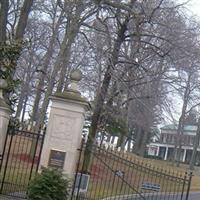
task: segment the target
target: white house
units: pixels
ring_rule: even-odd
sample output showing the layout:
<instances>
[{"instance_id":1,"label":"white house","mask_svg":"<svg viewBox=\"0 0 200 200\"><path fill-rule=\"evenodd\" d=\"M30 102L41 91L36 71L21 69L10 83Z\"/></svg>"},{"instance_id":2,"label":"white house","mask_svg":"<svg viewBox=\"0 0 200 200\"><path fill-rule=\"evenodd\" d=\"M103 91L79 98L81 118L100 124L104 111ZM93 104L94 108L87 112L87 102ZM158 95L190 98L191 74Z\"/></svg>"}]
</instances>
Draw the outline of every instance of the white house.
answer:
<instances>
[{"instance_id":1,"label":"white house","mask_svg":"<svg viewBox=\"0 0 200 200\"><path fill-rule=\"evenodd\" d=\"M175 139L177 132L177 125L167 125L161 128L161 133L160 138L158 141L152 142L147 146L148 155L158 156L164 159L164 160L168 160L172 159L173 155ZM182 135L181 136L182 144L181 159L180 161L188 163L190 160L192 155L193 147L195 139L197 129L197 125L187 125L185 126L184 127L184 131ZM200 146L199 144L196 160L198 162L200 162Z\"/></svg>"}]
</instances>

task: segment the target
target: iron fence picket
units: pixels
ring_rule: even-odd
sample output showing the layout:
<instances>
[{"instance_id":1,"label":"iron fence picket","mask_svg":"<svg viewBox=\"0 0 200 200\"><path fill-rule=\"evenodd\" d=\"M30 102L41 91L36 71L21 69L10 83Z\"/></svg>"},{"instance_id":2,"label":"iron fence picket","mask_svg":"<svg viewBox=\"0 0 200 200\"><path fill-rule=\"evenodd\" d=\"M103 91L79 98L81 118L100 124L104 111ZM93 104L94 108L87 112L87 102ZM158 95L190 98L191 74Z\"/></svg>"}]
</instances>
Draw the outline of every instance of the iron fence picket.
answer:
<instances>
[{"instance_id":1,"label":"iron fence picket","mask_svg":"<svg viewBox=\"0 0 200 200\"><path fill-rule=\"evenodd\" d=\"M187 189L186 196L185 200L188 200L190 191L191 183L193 174L191 171L189 174L189 177Z\"/></svg>"}]
</instances>

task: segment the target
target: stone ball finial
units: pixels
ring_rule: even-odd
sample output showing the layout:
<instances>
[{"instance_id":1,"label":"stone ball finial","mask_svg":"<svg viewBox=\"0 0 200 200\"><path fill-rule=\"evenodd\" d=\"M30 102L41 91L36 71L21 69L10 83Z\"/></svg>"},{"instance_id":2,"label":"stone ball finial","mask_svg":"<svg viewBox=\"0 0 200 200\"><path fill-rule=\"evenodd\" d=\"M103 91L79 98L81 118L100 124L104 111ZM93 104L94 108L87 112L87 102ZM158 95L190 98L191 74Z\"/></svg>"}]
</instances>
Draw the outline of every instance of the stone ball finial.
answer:
<instances>
[{"instance_id":1,"label":"stone ball finial","mask_svg":"<svg viewBox=\"0 0 200 200\"><path fill-rule=\"evenodd\" d=\"M0 77L0 89L6 89L8 85L5 79L1 79Z\"/></svg>"},{"instance_id":2,"label":"stone ball finial","mask_svg":"<svg viewBox=\"0 0 200 200\"><path fill-rule=\"evenodd\" d=\"M75 81L79 82L82 78L82 72L78 69L74 70L73 70L70 75L70 77L71 81Z\"/></svg>"}]
</instances>

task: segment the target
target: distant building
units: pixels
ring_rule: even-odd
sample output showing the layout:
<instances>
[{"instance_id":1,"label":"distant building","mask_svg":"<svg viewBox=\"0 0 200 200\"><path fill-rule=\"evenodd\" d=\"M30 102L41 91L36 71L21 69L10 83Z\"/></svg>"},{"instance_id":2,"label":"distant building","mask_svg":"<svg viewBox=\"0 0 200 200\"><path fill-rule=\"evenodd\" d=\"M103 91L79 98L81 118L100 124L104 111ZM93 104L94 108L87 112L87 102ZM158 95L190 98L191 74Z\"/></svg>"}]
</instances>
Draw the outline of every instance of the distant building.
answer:
<instances>
[{"instance_id":1,"label":"distant building","mask_svg":"<svg viewBox=\"0 0 200 200\"><path fill-rule=\"evenodd\" d=\"M159 140L151 143L147 146L148 155L157 156L158 156L165 160L169 160L173 158L174 146L175 141L175 137L177 133L177 125L168 125L161 128L161 134ZM182 135L181 134L182 140L182 145L181 156L180 161L184 162L189 163L192 155L193 147L195 139L197 129L197 125L188 125L184 126L184 131ZM197 162L200 163L200 144L199 146L196 159Z\"/></svg>"}]
</instances>

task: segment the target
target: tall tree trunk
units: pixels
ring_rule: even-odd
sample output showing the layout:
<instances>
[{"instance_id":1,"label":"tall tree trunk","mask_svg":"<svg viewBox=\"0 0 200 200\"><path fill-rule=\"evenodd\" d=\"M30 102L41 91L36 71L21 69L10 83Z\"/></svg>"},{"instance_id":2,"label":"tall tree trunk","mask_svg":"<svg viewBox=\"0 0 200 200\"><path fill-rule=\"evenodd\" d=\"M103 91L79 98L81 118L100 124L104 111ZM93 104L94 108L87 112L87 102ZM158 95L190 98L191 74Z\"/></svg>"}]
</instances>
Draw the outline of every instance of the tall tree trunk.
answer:
<instances>
[{"instance_id":1,"label":"tall tree trunk","mask_svg":"<svg viewBox=\"0 0 200 200\"><path fill-rule=\"evenodd\" d=\"M79 10L76 15L78 15L77 16L70 20L69 25L68 23L67 30L68 42L70 46L69 50L65 56L67 56L66 62L62 64L61 71L57 88L56 92L62 92L62 90L63 90L66 77L67 70L69 70L69 66L71 55L71 46L75 39L79 31L80 25L79 21L82 10Z\"/></svg>"},{"instance_id":2,"label":"tall tree trunk","mask_svg":"<svg viewBox=\"0 0 200 200\"><path fill-rule=\"evenodd\" d=\"M102 147L104 141L105 135L105 133L103 132L100 137L100 147Z\"/></svg>"},{"instance_id":3,"label":"tall tree trunk","mask_svg":"<svg viewBox=\"0 0 200 200\"><path fill-rule=\"evenodd\" d=\"M19 17L14 38L17 41L22 42L27 24L29 13L30 13L33 2L33 0L24 0L23 6L22 7L20 11L20 17ZM3 5L5 7L1 7L0 13L0 31L2 35L0 39L0 40L2 39L4 40L5 38L4 33L5 35L5 30L7 21L7 17L8 13L9 0L1 0L1 6ZM11 77L14 77L15 72L15 68L17 64L17 60L18 60L22 49L20 46L18 49L18 54L15 59L12 60L12 66L13 68L11 73ZM5 98L8 99L9 99L10 95L10 93L8 92L6 93L5 94ZM1 24L2 23L4 24Z\"/></svg>"},{"instance_id":4,"label":"tall tree trunk","mask_svg":"<svg viewBox=\"0 0 200 200\"><path fill-rule=\"evenodd\" d=\"M46 77L45 71L47 70L48 66L49 65L45 65L44 69L43 67L44 70L39 77L39 82L37 86L36 94L34 102L31 116L31 121L33 122L34 120L35 122L38 116L39 108L39 104L41 100L42 95L42 91L44 87L45 81L45 75Z\"/></svg>"},{"instance_id":5,"label":"tall tree trunk","mask_svg":"<svg viewBox=\"0 0 200 200\"><path fill-rule=\"evenodd\" d=\"M30 60L24 74L23 79L25 79L23 83L22 82L22 86L20 94L18 103L17 108L17 110L15 116L16 118L20 119L21 114L23 107L24 102L29 93L29 87L32 74L31 73L31 69L33 61L33 52L31 52Z\"/></svg>"},{"instance_id":6,"label":"tall tree trunk","mask_svg":"<svg viewBox=\"0 0 200 200\"><path fill-rule=\"evenodd\" d=\"M22 83L22 86L18 102L17 109L16 114L15 112L15 117L19 119L20 117L23 105L23 101L25 97L24 83ZM26 73L25 71L22 77L24 78L22 78L24 81L26 74Z\"/></svg>"},{"instance_id":7,"label":"tall tree trunk","mask_svg":"<svg viewBox=\"0 0 200 200\"><path fill-rule=\"evenodd\" d=\"M113 136L112 135L111 144L114 144L115 138L115 136Z\"/></svg>"},{"instance_id":8,"label":"tall tree trunk","mask_svg":"<svg viewBox=\"0 0 200 200\"><path fill-rule=\"evenodd\" d=\"M143 130L142 134L143 132L143 136L139 150L139 152L138 152L141 157L144 157L146 148L146 146L148 139L148 131L147 130Z\"/></svg>"},{"instance_id":9,"label":"tall tree trunk","mask_svg":"<svg viewBox=\"0 0 200 200\"><path fill-rule=\"evenodd\" d=\"M25 118L26 108L28 100L28 96L27 94L24 100L23 109L21 121L23 122Z\"/></svg>"},{"instance_id":10,"label":"tall tree trunk","mask_svg":"<svg viewBox=\"0 0 200 200\"><path fill-rule=\"evenodd\" d=\"M67 71L71 71L69 69L69 61L65 64L67 65L63 65L60 73L60 76L56 92L62 92L63 90L64 87L65 89L65 82L67 74ZM71 57L69 54L69 59Z\"/></svg>"},{"instance_id":11,"label":"tall tree trunk","mask_svg":"<svg viewBox=\"0 0 200 200\"><path fill-rule=\"evenodd\" d=\"M126 144L127 140L127 137L125 136L122 137L121 150L124 151L125 149Z\"/></svg>"},{"instance_id":12,"label":"tall tree trunk","mask_svg":"<svg viewBox=\"0 0 200 200\"><path fill-rule=\"evenodd\" d=\"M20 94L20 97L18 102L17 109L15 116L16 118L20 119L21 114L23 107L24 97L25 99L26 93L24 88L23 86Z\"/></svg>"},{"instance_id":13,"label":"tall tree trunk","mask_svg":"<svg viewBox=\"0 0 200 200\"><path fill-rule=\"evenodd\" d=\"M38 119L39 106L40 100L41 102L42 93L45 83L46 73L51 61L51 58L53 54L55 41L56 41L57 34L59 29L62 18L63 13L61 13L59 18L56 24L54 30L53 28L53 33L48 47L47 52L46 51L44 62L41 71L42 71L39 77L39 82L37 88L36 94L34 102L33 109L31 117L31 122L36 121L37 117Z\"/></svg>"},{"instance_id":14,"label":"tall tree trunk","mask_svg":"<svg viewBox=\"0 0 200 200\"><path fill-rule=\"evenodd\" d=\"M50 80L48 84L47 88L43 102L42 107L40 111L40 114L37 121L36 120L36 125L37 129L43 124L48 106L49 100L49 96L52 94L56 78L57 75L62 66L66 66L66 63L69 61L71 53L71 49L72 45L74 42L75 38L78 33L79 32L74 32L74 34L69 37L71 38L69 38L67 30L65 36L61 45L61 48L58 56L57 57L54 68L53 69ZM77 24L78 27L81 27L79 26L81 25Z\"/></svg>"},{"instance_id":15,"label":"tall tree trunk","mask_svg":"<svg viewBox=\"0 0 200 200\"><path fill-rule=\"evenodd\" d=\"M118 148L119 147L123 150L125 145L126 139L127 138L123 135L120 135L118 138L117 144L116 147Z\"/></svg>"},{"instance_id":16,"label":"tall tree trunk","mask_svg":"<svg viewBox=\"0 0 200 200\"><path fill-rule=\"evenodd\" d=\"M106 141L106 142L110 143L111 137L111 135L108 135Z\"/></svg>"},{"instance_id":17,"label":"tall tree trunk","mask_svg":"<svg viewBox=\"0 0 200 200\"><path fill-rule=\"evenodd\" d=\"M131 139L129 138L127 142L127 151L130 152L131 152Z\"/></svg>"},{"instance_id":18,"label":"tall tree trunk","mask_svg":"<svg viewBox=\"0 0 200 200\"><path fill-rule=\"evenodd\" d=\"M189 73L188 78L186 85L186 88L184 94L183 100L183 104L180 118L179 119L178 127L177 132L175 139L174 156L174 162L176 162L176 166L178 167L180 163L181 152L182 140L182 136L184 129L184 122L187 108L188 104L188 101L190 93L190 85L191 73L190 75Z\"/></svg>"},{"instance_id":19,"label":"tall tree trunk","mask_svg":"<svg viewBox=\"0 0 200 200\"><path fill-rule=\"evenodd\" d=\"M174 155L174 162L176 162L176 165L179 166L180 158L181 150L181 146L182 140L181 135L183 134L184 126L184 119L183 119L185 115L185 111L186 107L185 106L187 105L184 105L182 109L182 113L180 118L179 119L178 127L177 132L175 139Z\"/></svg>"},{"instance_id":20,"label":"tall tree trunk","mask_svg":"<svg viewBox=\"0 0 200 200\"><path fill-rule=\"evenodd\" d=\"M60 51L55 63L55 66L51 75L50 81L47 88L41 110L37 121L36 122L36 128L38 128L43 124L45 117L46 111L48 107L49 101L49 97L52 93L55 83L56 77L59 71L68 66L71 55L71 51L72 45L73 44L78 33L81 25L81 13L83 12L84 8L81 1L79 1L81 2L76 4L76 13L69 18L66 26L65 35L63 41L61 45ZM63 76L60 81L59 88L57 88L57 92L62 91L63 84L64 82L65 74L60 75Z\"/></svg>"},{"instance_id":21,"label":"tall tree trunk","mask_svg":"<svg viewBox=\"0 0 200 200\"><path fill-rule=\"evenodd\" d=\"M91 125L89 130L88 147L94 143L96 141L94 141L96 134L97 129L100 116L103 106L105 99L107 95L108 90L112 76L112 68L117 64L120 50L121 45L124 41L125 37L125 33L127 29L127 26L129 21L129 17L127 17L124 22L119 29L117 34L117 38L115 41L113 49L111 58L108 61L108 65L106 70L105 73L102 85L100 89L100 91L96 99L95 107L94 110L91 121ZM85 163L84 170L86 171L90 170L91 159L91 155L89 150L86 147L85 156L86 161Z\"/></svg>"},{"instance_id":22,"label":"tall tree trunk","mask_svg":"<svg viewBox=\"0 0 200 200\"><path fill-rule=\"evenodd\" d=\"M141 127L138 125L136 125L136 131L135 129L136 135L135 142L133 148L133 152L137 154L139 153L139 151L141 143L143 136L142 127Z\"/></svg>"},{"instance_id":23,"label":"tall tree trunk","mask_svg":"<svg viewBox=\"0 0 200 200\"><path fill-rule=\"evenodd\" d=\"M106 70L101 88L97 98L94 110L94 115L93 113L91 125L89 133L90 138L92 141L95 137L99 119L101 112L103 107L104 101L106 97L110 83L112 74L112 67L113 67L117 64L118 60L119 53L121 45L123 42L125 37L125 33L127 29L128 19L126 19L126 20L122 26L120 28L118 32L118 36L116 40L114 45L111 59L109 59L109 62Z\"/></svg>"},{"instance_id":24,"label":"tall tree trunk","mask_svg":"<svg viewBox=\"0 0 200 200\"><path fill-rule=\"evenodd\" d=\"M15 39L21 41L23 38L27 24L29 14L31 10L31 8L33 4L33 0L25 0L22 7L20 11L20 16L17 26L16 30Z\"/></svg>"},{"instance_id":25,"label":"tall tree trunk","mask_svg":"<svg viewBox=\"0 0 200 200\"><path fill-rule=\"evenodd\" d=\"M9 1L7 0L1 0L0 3L0 43L4 43L6 40L6 33L7 23L8 17Z\"/></svg>"}]
</instances>

